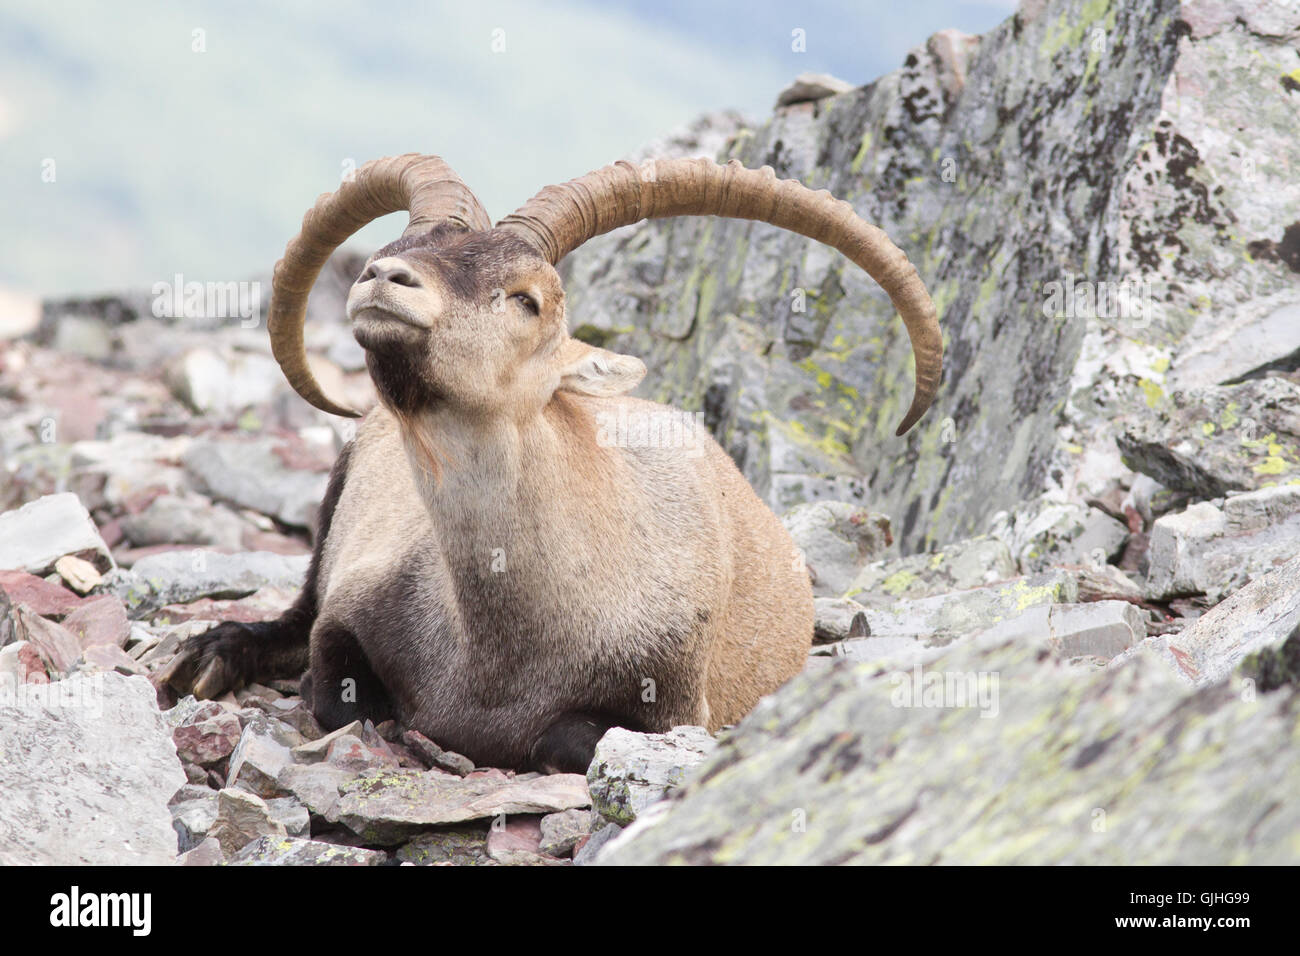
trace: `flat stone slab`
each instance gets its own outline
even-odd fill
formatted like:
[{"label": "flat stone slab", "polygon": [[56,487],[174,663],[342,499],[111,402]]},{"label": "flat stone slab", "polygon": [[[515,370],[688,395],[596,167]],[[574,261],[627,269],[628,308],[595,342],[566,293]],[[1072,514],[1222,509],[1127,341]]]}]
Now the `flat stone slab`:
[{"label": "flat stone slab", "polygon": [[436,772],[399,769],[365,774],[343,786],[336,812],[337,819],[367,842],[383,845],[396,845],[424,828],[519,814],[545,814],[591,806],[585,777],[575,774],[558,774],[527,779],[504,778],[491,774],[462,777]]}]

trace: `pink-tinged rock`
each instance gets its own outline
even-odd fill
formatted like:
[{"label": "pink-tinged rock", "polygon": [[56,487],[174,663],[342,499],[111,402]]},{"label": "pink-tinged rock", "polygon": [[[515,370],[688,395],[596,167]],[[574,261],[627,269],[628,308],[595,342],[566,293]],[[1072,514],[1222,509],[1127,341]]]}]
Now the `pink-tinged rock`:
[{"label": "pink-tinged rock", "polygon": [[334,739],[327,750],[326,762],[341,769],[359,773],[366,770],[396,767],[400,764],[392,752],[383,752],[368,746],[355,736],[345,735]]},{"label": "pink-tinged rock", "polygon": [[81,648],[75,636],[60,625],[37,615],[24,605],[18,605],[11,612],[16,639],[29,641],[39,654],[50,676],[55,677],[66,675],[81,655]]},{"label": "pink-tinged rock", "polygon": [[127,655],[117,644],[107,643],[99,643],[86,648],[81,655],[81,670],[115,671],[126,676],[136,675],[147,676],[149,670]]},{"label": "pink-tinged rock", "polygon": [[204,598],[185,604],[172,604],[162,607],[153,617],[154,622],[163,619],[172,624],[193,620],[212,620],[250,623],[273,620],[282,615],[292,604],[296,597],[296,593],[280,588],[266,587],[244,598],[231,600]]},{"label": "pink-tinged rock", "polygon": [[267,551],[280,554],[292,555],[310,553],[311,548],[307,543],[299,539],[271,531],[264,531],[254,528],[250,528],[242,534],[241,543],[246,550],[255,551]]},{"label": "pink-tinged rock", "polygon": [[215,866],[225,863],[225,856],[217,839],[208,837],[196,846],[179,857],[179,866]]},{"label": "pink-tinged rock", "polygon": [[124,646],[130,634],[131,626],[124,605],[116,596],[105,595],[89,599],[64,619],[63,626],[76,637],[81,647],[85,649],[98,645],[114,645],[120,648]]},{"label": "pink-tinged rock", "polygon": [[85,600],[63,586],[46,581],[42,578],[22,571],[5,570],[0,572],[0,591],[11,605],[24,604],[36,614],[51,618],[60,618],[84,604]]},{"label": "pink-tinged rock", "polygon": [[215,704],[212,709],[202,708],[189,718],[172,733],[179,757],[183,760],[206,767],[224,760],[233,752],[241,737],[242,729],[238,717]]},{"label": "pink-tinged rock", "polygon": [[152,485],[132,491],[125,496],[122,502],[122,508],[127,514],[134,515],[143,511],[151,505],[155,499],[163,495],[168,494],[170,489],[163,485]]},{"label": "pink-tinged rock", "polygon": [[115,518],[108,521],[99,528],[101,536],[105,543],[110,548],[116,548],[124,539],[124,535],[121,518]]},{"label": "pink-tinged rock", "polygon": [[494,822],[489,830],[486,847],[488,854],[496,862],[506,865],[557,865],[560,861],[542,854],[539,847],[541,839],[540,816],[512,816],[503,824]]},{"label": "pink-tinged rock", "polygon": [[483,768],[471,772],[465,775],[465,779],[486,779],[506,783],[510,781],[511,777],[502,770],[494,768]]},{"label": "pink-tinged rock", "polygon": [[329,472],[337,455],[332,449],[318,444],[308,443],[295,435],[289,435],[270,449],[284,466],[289,469],[322,472]]},{"label": "pink-tinged rock", "polygon": [[12,643],[0,649],[0,683],[49,683],[45,665],[35,647],[26,640]]}]

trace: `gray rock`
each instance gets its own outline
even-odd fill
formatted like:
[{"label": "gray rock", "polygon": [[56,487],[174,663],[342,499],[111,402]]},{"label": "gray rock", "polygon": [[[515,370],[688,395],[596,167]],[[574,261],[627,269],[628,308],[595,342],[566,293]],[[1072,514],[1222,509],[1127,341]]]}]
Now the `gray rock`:
[{"label": "gray rock", "polygon": [[918,599],[955,591],[977,588],[1014,578],[1018,575],[1017,567],[1006,544],[998,537],[984,536],[953,543],[930,553],[877,561],[863,567],[846,590],[847,596],[874,608],[886,608],[899,599]]},{"label": "gray rock", "polygon": [[1100,510],[1077,503],[1058,500],[1051,496],[1043,496],[1014,509],[1010,514],[994,516],[993,534],[1004,540],[1022,573],[1037,573],[1058,565],[1080,565],[1088,563],[1100,566],[1118,555],[1127,540],[1128,530],[1123,524]]},{"label": "gray rock", "polygon": [[382,851],[340,845],[322,841],[286,837],[262,836],[248,844],[230,860],[230,865],[261,866],[378,866],[388,863],[388,855]]},{"label": "gray rock", "polygon": [[164,379],[176,397],[200,414],[207,413],[230,417],[249,406],[268,402],[280,388],[283,377],[278,365],[271,356],[254,353],[219,351],[204,347],[189,350],[170,361],[163,370]]},{"label": "gray rock", "polygon": [[[72,445],[70,461],[74,487],[85,489],[83,502],[89,507],[96,507],[101,503],[119,513],[127,510],[127,503],[134,497],[149,490],[160,488],[174,493],[183,487],[185,479],[182,469],[176,464],[192,440],[187,435],[169,438],[133,431],[124,431],[107,439],[78,441]],[[101,500],[97,502],[88,496],[92,493]]]},{"label": "gray rock", "polygon": [[402,843],[421,829],[505,815],[552,813],[591,805],[585,780],[577,774],[557,774],[529,779],[512,779],[487,775],[462,778],[434,771],[422,772],[406,769],[371,771],[343,785],[335,815],[339,821],[370,844],[391,845]]},{"label": "gray rock", "polygon": [[595,862],[606,845],[623,832],[623,828],[613,823],[607,823],[591,835],[583,845],[576,850],[574,857],[574,866],[590,865]]},{"label": "gray rock", "polygon": [[735,110],[722,110],[704,114],[662,136],[655,139],[623,158],[638,164],[648,159],[663,158],[714,158],[749,127],[754,124]]},{"label": "gray rock", "polygon": [[819,597],[814,599],[814,643],[825,643],[867,637],[870,633],[866,612],[867,608],[852,599]]},{"label": "gray rock", "polygon": [[267,729],[271,721],[267,720],[263,722],[251,722],[244,727],[238,742],[230,756],[227,783],[228,787],[241,789],[265,798],[271,798],[287,795],[287,790],[279,781],[281,774],[293,761],[291,750],[282,736],[279,740]]},{"label": "gray rock", "polygon": [[159,495],[145,509],[135,514],[128,514],[121,519],[121,527],[127,539],[135,546],[140,547],[162,544],[182,544],[205,545],[232,550],[241,550],[244,531],[252,527],[228,509],[215,505],[200,495],[189,493]]},{"label": "gray rock", "polygon": [[310,835],[310,815],[308,809],[292,796],[269,799],[266,802],[271,819],[283,825],[290,837],[305,837]]},{"label": "gray rock", "polygon": [[1219,507],[1210,502],[1196,503],[1183,512],[1159,518],[1152,527],[1148,556],[1149,570],[1144,592],[1156,600],[1203,593],[1213,604],[1251,580],[1300,553],[1300,486],[1288,485],[1232,496]]},{"label": "gray rock", "polygon": [[240,790],[226,788],[217,793],[216,816],[208,834],[216,839],[227,857],[232,857],[250,842],[264,836],[280,839],[286,838],[286,826],[274,817],[266,802],[257,795]]},{"label": "gray rock", "polygon": [[765,701],[720,743],[713,757],[650,818],[632,825],[599,861],[614,864],[1064,864],[1295,864],[1300,852],[1291,836],[1300,826],[1300,807],[1289,797],[1300,783],[1300,752],[1291,744],[1300,725],[1293,687],[1246,702],[1225,682],[1191,690],[1152,657],[1136,656],[1120,668],[1081,670],[1046,652],[1043,643],[956,644],[925,668],[920,689],[909,676],[870,665],[843,664],[821,674],[799,676]]},{"label": "gray rock", "polygon": [[1229,321],[1217,314],[1212,317],[1198,317],[1205,329],[1198,342],[1197,329],[1193,330],[1191,347],[1185,349],[1170,372],[1171,385],[1183,389],[1207,386],[1250,378],[1269,368],[1300,366],[1300,304],[1288,300],[1285,292],[1275,297],[1263,297],[1250,301],[1241,310],[1234,310]]},{"label": "gray rock", "polygon": [[1003,622],[980,635],[983,640],[1014,640],[1037,643],[1045,642],[1063,658],[1086,657],[1110,660],[1146,637],[1144,615],[1138,607],[1126,601],[1105,600],[1082,604],[1056,604],[1033,607],[1014,618]]},{"label": "gray rock", "polygon": [[69,554],[86,559],[102,570],[115,567],[111,555],[88,512],[75,494],[65,492],[44,496],[17,509],[0,514],[0,570],[20,570],[39,575],[50,572],[59,558]]},{"label": "gray rock", "polygon": [[888,553],[893,542],[888,518],[857,505],[845,502],[821,501],[797,506],[783,516],[782,521],[800,551],[813,579],[814,595],[824,597],[838,597],[845,594],[857,573],[866,562],[873,561]]},{"label": "gray rock", "polygon": [[571,856],[578,842],[591,834],[592,828],[599,819],[592,811],[572,809],[542,817],[540,823],[541,838],[539,844],[539,852],[556,857],[564,857]]},{"label": "gray rock", "polygon": [[128,676],[134,675],[148,676],[148,670],[138,663],[117,646],[112,644],[98,644],[85,649],[74,668],[75,672],[113,671]]},{"label": "gray rock", "polygon": [[326,758],[328,763],[355,773],[372,769],[395,768],[399,765],[399,760],[385,745],[383,749],[369,746],[358,737],[349,734],[336,739],[331,743]]},{"label": "gray rock", "polygon": [[354,721],[349,724],[313,740],[300,744],[292,749],[292,758],[299,763],[316,763],[325,759],[332,744],[337,740],[344,737],[359,738],[363,731],[363,725],[361,721]]},{"label": "gray rock", "polygon": [[180,856],[179,863],[183,866],[217,866],[225,863],[225,856],[218,841],[212,838],[206,838],[197,846]]},{"label": "gray rock", "polygon": [[801,103],[812,102],[853,90],[853,85],[828,74],[804,73],[798,75],[792,83],[778,94],[775,106],[779,108]]},{"label": "gray rock", "polygon": [[233,554],[195,549],[155,554],[137,561],[129,574],[120,572],[106,576],[104,588],[119,598],[133,615],[138,616],[169,604],[184,604],[204,598],[224,599],[245,597],[264,587],[295,588],[300,587],[310,559],[310,555],[283,555],[270,552],[248,552]]},{"label": "gray rock", "polygon": [[407,730],[402,735],[402,742],[414,752],[428,767],[438,769],[464,777],[475,770],[475,766],[472,761],[462,755],[445,750],[419,732]]},{"label": "gray rock", "polygon": [[702,727],[682,726],[662,734],[643,734],[616,727],[606,732],[597,745],[594,758],[587,772],[587,779],[593,810],[609,822],[625,825],[635,820],[647,807],[663,798],[666,793],[682,784],[696,767],[717,747],[714,738]]},{"label": "gray rock", "polygon": [[242,440],[203,438],[194,441],[184,456],[184,465],[187,472],[206,493],[276,518],[288,525],[307,527],[312,525],[328,482],[328,472],[289,467],[275,452],[278,442],[273,438]]},{"label": "gray rock", "polygon": [[203,795],[171,804],[172,823],[177,835],[177,848],[179,853],[185,853],[197,847],[206,839],[217,818],[218,793],[207,789]]},{"label": "gray rock", "polygon": [[1016,578],[997,584],[968,590],[943,593],[922,599],[897,601],[882,609],[870,608],[865,611],[870,634],[874,637],[917,637],[930,644],[943,644],[1015,617],[1030,607],[1075,603],[1077,599],[1077,581],[1068,571],[1056,569],[1046,573]]},{"label": "gray rock", "polygon": [[1268,377],[1231,386],[1210,386],[1176,392],[1126,423],[1117,440],[1126,464],[1171,488],[1186,490],[1202,497],[1220,497],[1234,490],[1254,490],[1300,478],[1300,386],[1279,377]]},{"label": "gray rock", "polygon": [[421,833],[397,850],[396,855],[399,862],[417,865],[445,865],[472,866],[497,865],[487,852],[487,831],[481,827],[448,827]]},{"label": "gray rock", "polygon": [[338,810],[341,788],[356,777],[353,773],[326,763],[304,765],[292,763],[281,771],[277,780],[278,786],[306,807],[311,815],[333,823],[338,822]]},{"label": "gray rock", "polygon": [[100,673],[74,676],[48,685],[0,686],[0,834],[1,855],[10,863],[73,865],[170,864],[176,854],[176,838],[167,804],[170,797],[185,781],[169,732],[157,709],[154,688],[143,678]]},{"label": "gray rock", "polygon": [[1271,674],[1286,661],[1277,656],[1283,643],[1300,624],[1300,556],[1266,573],[1236,592],[1198,619],[1169,642],[1184,673],[1201,685],[1221,680],[1233,673],[1244,662],[1249,661],[1248,674],[1257,677],[1266,667]]}]

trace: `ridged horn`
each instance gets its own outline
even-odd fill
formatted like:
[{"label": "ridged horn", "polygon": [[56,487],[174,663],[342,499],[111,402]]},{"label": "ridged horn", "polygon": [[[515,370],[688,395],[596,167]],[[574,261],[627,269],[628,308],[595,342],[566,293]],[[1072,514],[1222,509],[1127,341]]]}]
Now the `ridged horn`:
[{"label": "ridged horn", "polygon": [[914,267],[883,231],[861,219],[849,203],[835,199],[828,191],[814,191],[793,180],[778,180],[770,166],[752,171],[735,159],[723,166],[707,159],[650,161],[640,166],[621,161],[561,185],[548,186],[497,225],[527,241],[553,264],[595,236],[644,219],[692,215],[710,215],[760,221],[793,231],[835,248],[868,273],[889,296],[907,329],[915,358],[916,380],[913,401],[895,434],[902,435],[926,412],[937,390],[942,367],[943,347],[935,307]]},{"label": "ridged horn", "polygon": [[318,408],[336,415],[359,417],[361,413],[326,396],[309,368],[303,335],[308,295],[322,267],[335,249],[361,228],[383,215],[405,210],[411,214],[403,236],[421,234],[444,222],[457,222],[472,230],[491,229],[491,220],[477,198],[445,162],[436,156],[411,153],[367,162],[334,192],[322,194],[304,217],[300,233],[287,244],[283,258],[275,265],[267,322],[273,353],[289,383],[301,397]]}]

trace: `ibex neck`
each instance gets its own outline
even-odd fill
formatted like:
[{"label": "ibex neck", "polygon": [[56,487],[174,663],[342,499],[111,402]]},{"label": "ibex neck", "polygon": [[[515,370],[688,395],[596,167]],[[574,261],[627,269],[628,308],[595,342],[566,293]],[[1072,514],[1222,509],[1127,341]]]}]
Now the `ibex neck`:
[{"label": "ibex neck", "polygon": [[588,412],[571,399],[554,399],[542,414],[520,422],[499,417],[471,419],[442,412],[431,413],[403,425],[404,442],[422,499],[432,518],[453,574],[500,573],[500,567],[546,574],[564,573],[569,556],[583,553],[579,540],[621,531],[614,489],[619,469],[617,460],[595,440],[595,428]]}]

